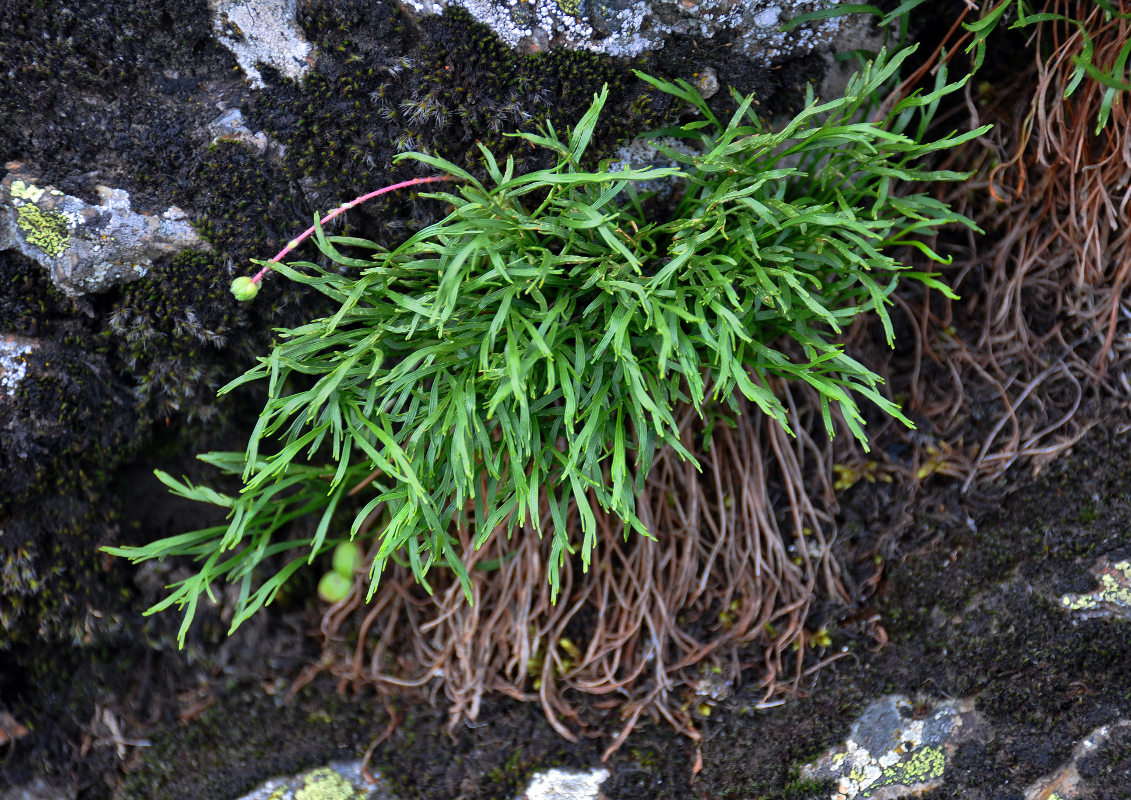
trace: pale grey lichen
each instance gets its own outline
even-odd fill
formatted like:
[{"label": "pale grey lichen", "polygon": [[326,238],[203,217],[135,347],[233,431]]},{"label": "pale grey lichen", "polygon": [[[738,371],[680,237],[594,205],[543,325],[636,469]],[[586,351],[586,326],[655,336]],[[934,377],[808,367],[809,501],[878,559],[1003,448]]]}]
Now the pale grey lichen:
[{"label": "pale grey lichen", "polygon": [[0,391],[4,396],[13,397],[18,386],[26,375],[27,365],[27,357],[35,348],[31,342],[14,336],[0,336]]},{"label": "pale grey lichen", "polygon": [[303,37],[295,18],[298,0],[208,0],[216,39],[233,53],[253,88],[263,88],[265,85],[256,65],[262,63],[273,67],[286,76],[299,81],[303,77],[313,62],[313,48]]},{"label": "pale grey lichen", "polygon": [[597,768],[584,771],[572,771],[554,768],[536,774],[520,797],[524,800],[595,800],[601,796],[599,787],[611,775],[607,769]]},{"label": "pale grey lichen", "polygon": [[746,55],[768,64],[784,55],[810,52],[828,43],[839,28],[840,18],[813,21],[787,33],[780,29],[785,22],[801,14],[833,6],[833,0],[613,0],[407,0],[404,4],[423,14],[438,14],[448,5],[457,4],[466,8],[475,18],[491,27],[509,45],[535,51],[551,45],[599,52],[617,56],[636,56],[643,52],[662,48],[667,38],[676,33],[707,39],[727,29],[738,33],[738,49]]}]

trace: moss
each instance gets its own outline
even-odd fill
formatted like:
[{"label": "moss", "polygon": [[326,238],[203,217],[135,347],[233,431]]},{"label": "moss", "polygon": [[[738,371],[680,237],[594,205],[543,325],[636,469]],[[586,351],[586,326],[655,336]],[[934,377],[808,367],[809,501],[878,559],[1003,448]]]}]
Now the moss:
[{"label": "moss", "polygon": [[0,442],[0,470],[5,483],[0,510],[0,630],[0,649],[22,643],[54,641],[77,645],[88,644],[117,627],[112,617],[121,609],[120,575],[103,564],[96,551],[119,521],[114,500],[98,498],[113,470],[130,459],[145,440],[139,433],[140,420],[129,400],[129,389],[108,379],[106,362],[92,354],[46,344],[26,356],[27,371],[0,415],[6,434]]},{"label": "moss", "polygon": [[[241,685],[221,694],[198,721],[182,726],[175,723],[149,735],[154,745],[144,751],[140,764],[122,781],[121,800],[179,800],[186,797],[236,797],[251,790],[258,782],[282,774],[292,774],[333,760],[359,758],[372,738],[385,724],[382,713],[373,708],[373,699],[340,697],[328,681],[316,681],[302,691],[293,702],[284,704],[264,694],[258,685]],[[314,787],[333,788],[334,782],[320,779]]]},{"label": "moss", "polygon": [[97,554],[97,547],[105,539],[106,531],[121,521],[119,511],[66,498],[48,511],[32,516],[21,514],[7,521],[0,536],[0,651],[35,646],[43,650],[45,643],[65,647],[90,646],[116,635],[121,629],[121,615],[128,612],[124,602],[122,570],[109,569]]},{"label": "moss", "polygon": [[[249,117],[286,147],[285,167],[293,180],[302,180],[311,207],[325,210],[404,175],[410,168],[393,168],[395,155],[412,149],[440,155],[484,175],[478,143],[490,148],[502,159],[514,155],[519,171],[545,166],[545,154],[503,134],[516,130],[533,130],[551,120],[560,128],[575,123],[604,83],[610,84],[610,100],[592,148],[593,161],[619,140],[664,120],[672,105],[630,74],[631,63],[590,53],[557,50],[526,56],[517,55],[495,34],[460,7],[449,7],[442,16],[425,17],[417,27],[406,21],[394,2],[369,3],[363,15],[357,2],[318,0],[302,4],[298,18],[308,39],[317,42],[325,55],[300,84],[266,71],[271,86],[260,95]],[[388,195],[350,213],[350,227],[386,245],[400,242],[408,230],[436,220],[443,206],[404,195]]]},{"label": "moss", "polygon": [[[584,739],[576,743],[567,742],[548,726],[540,709],[530,704],[519,704],[509,700],[486,700],[481,707],[480,727],[460,726],[448,732],[446,710],[417,704],[396,729],[388,742],[375,753],[373,762],[390,783],[395,795],[402,800],[446,800],[458,796],[471,800],[489,800],[517,796],[535,771],[553,767],[588,768],[600,758],[598,743]],[[506,746],[500,746],[499,730],[506,730]],[[609,796],[630,797],[623,793],[615,792]]]},{"label": "moss", "polygon": [[54,287],[45,269],[33,261],[12,251],[2,251],[0,255],[0,320],[3,320],[4,332],[34,338],[50,337],[63,344],[75,346],[89,342],[90,319],[79,313],[79,304],[72,298],[66,297]]},{"label": "moss", "polygon": [[190,131],[211,108],[203,105],[209,83],[226,79],[235,61],[213,41],[206,0],[69,0],[65,3],[0,3],[0,65],[0,117],[8,122],[0,129],[0,163],[15,159],[32,159],[43,181],[80,197],[94,193],[87,173],[97,164],[98,182],[129,189],[135,202],[145,204],[187,181],[194,141]]},{"label": "moss", "polygon": [[6,492],[0,503],[24,503],[46,496],[58,497],[98,486],[106,472],[132,455],[140,442],[136,434],[139,420],[128,399],[128,389],[108,378],[105,362],[76,350],[48,345],[37,349],[27,356],[27,374],[16,388],[13,401],[3,409],[8,433],[0,450],[0,470],[5,476]]},{"label": "moss", "polygon": [[[213,417],[216,389],[232,378],[231,355],[224,351],[231,337],[247,326],[244,311],[227,290],[228,274],[210,255],[187,250],[153,270],[145,278],[123,287],[107,316],[107,326],[103,333],[111,350],[137,382],[140,403],[150,414],[161,416],[184,409],[189,419]],[[250,352],[243,357],[250,362]]]}]

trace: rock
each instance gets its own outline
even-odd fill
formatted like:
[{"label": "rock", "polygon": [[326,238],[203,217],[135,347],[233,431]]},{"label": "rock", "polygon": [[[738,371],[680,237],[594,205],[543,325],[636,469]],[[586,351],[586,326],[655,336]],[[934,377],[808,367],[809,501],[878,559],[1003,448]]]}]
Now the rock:
[{"label": "rock", "polygon": [[225,140],[238,142],[250,148],[260,155],[266,154],[275,159],[281,161],[285,153],[285,147],[271,139],[261,130],[253,133],[245,124],[242,110],[238,108],[228,108],[207,124],[207,130],[213,135],[212,144]]},{"label": "rock", "polygon": [[250,793],[243,796],[238,800],[394,800],[383,782],[369,783],[362,774],[361,761],[353,762],[339,762],[304,772],[291,778],[277,778],[266,781]]},{"label": "rock", "polygon": [[600,785],[610,776],[608,770],[600,768],[581,772],[554,768],[535,775],[518,800],[597,800],[603,796],[599,790]]},{"label": "rock", "polygon": [[[1131,720],[1120,720],[1111,724],[1100,726],[1083,738],[1073,750],[1070,761],[1060,769],[1029,787],[1024,794],[1024,800],[1074,800],[1095,797],[1115,797],[1102,788],[1090,785],[1089,777],[1096,773],[1110,772],[1109,767],[1120,768],[1106,763],[1106,747],[1112,739],[1123,737],[1125,741],[1131,740]],[[1122,779],[1117,787],[1105,787],[1109,789],[1122,789],[1121,796],[1131,795],[1131,775],[1127,775],[1125,765],[1122,769]]]},{"label": "rock", "polygon": [[1131,619],[1131,560],[1125,559],[1114,563],[1106,559],[1100,559],[1093,568],[1093,573],[1099,581],[1099,587],[1093,591],[1085,594],[1065,594],[1059,598],[1060,605],[1078,617],[1085,619],[1095,617],[1112,617]]},{"label": "rock", "polygon": [[802,768],[802,778],[819,780],[837,779],[837,791],[831,796],[833,800],[851,800],[856,797],[888,800],[924,792],[941,785],[947,757],[953,753],[958,742],[969,737],[979,725],[972,700],[946,701],[933,704],[914,704],[903,695],[891,695],[876,700],[869,704],[852,728],[844,746],[832,749],[815,762]]},{"label": "rock", "polygon": [[[397,800],[382,779],[372,784],[363,777],[360,761],[334,763],[287,778],[273,778],[237,800]],[[584,771],[574,771],[555,768],[536,774],[517,800],[599,800],[603,797],[598,788],[609,776],[609,770],[601,768]]]},{"label": "rock", "polygon": [[780,27],[798,15],[832,6],[829,0],[688,0],[679,3],[660,0],[531,0],[500,2],[496,0],[406,0],[406,5],[423,14],[436,14],[452,3],[465,7],[476,19],[488,25],[512,47],[542,43],[627,57],[662,48],[666,39],[675,33],[707,39],[725,30],[738,33],[737,50],[768,64],[785,55],[796,56],[825,46],[841,25],[838,18],[815,21],[786,33]]},{"label": "rock", "polygon": [[209,249],[207,245],[190,225],[185,213],[174,205],[160,216],[138,214],[131,209],[129,195],[125,190],[98,186],[101,204],[94,206],[49,186],[40,186],[15,163],[10,163],[7,174],[0,183],[0,250],[13,249],[47,268],[57,289],[72,297],[103,291],[113,286],[143,277],[158,257],[173,254],[187,248]]},{"label": "rock", "polygon": [[256,65],[262,63],[273,67],[285,76],[297,80],[303,77],[314,61],[313,48],[304,38],[295,21],[297,0],[208,0],[217,40],[231,51],[244,71],[252,87],[260,89],[266,87]]}]

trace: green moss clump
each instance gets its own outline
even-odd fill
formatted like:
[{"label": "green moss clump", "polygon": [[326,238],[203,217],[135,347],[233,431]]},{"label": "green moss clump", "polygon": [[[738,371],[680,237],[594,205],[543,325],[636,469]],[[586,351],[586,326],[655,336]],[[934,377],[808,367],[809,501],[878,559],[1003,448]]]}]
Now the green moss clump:
[{"label": "green moss clump", "polygon": [[153,200],[186,183],[193,164],[192,152],[198,145],[192,131],[213,108],[203,106],[210,86],[227,77],[235,61],[213,39],[206,0],[70,0],[66,2],[0,2],[0,120],[0,161],[33,159],[42,181],[79,196],[93,188],[83,176],[95,165],[102,167],[98,181],[130,190],[135,200]]},{"label": "green moss clump", "polygon": [[120,523],[120,516],[116,508],[65,498],[37,515],[17,514],[5,523],[0,551],[0,652],[26,647],[43,653],[45,643],[67,647],[89,646],[115,636],[121,628],[122,614],[130,615],[123,600],[122,569],[106,570],[96,548],[106,539],[106,531]]},{"label": "green moss clump", "polygon": [[161,415],[184,409],[190,418],[214,414],[215,391],[228,377],[230,358],[221,354],[230,336],[245,325],[245,317],[240,306],[227,290],[229,275],[210,255],[194,251],[184,251],[140,280],[125,286],[107,317],[107,327],[104,333],[116,355],[135,378],[140,401],[152,414]]},{"label": "green moss clump", "polygon": [[78,314],[77,302],[59,292],[51,282],[45,269],[33,261],[12,251],[2,251],[0,255],[0,320],[3,320],[4,332],[29,337],[51,337],[66,344],[76,345],[88,340],[89,318]]},{"label": "green moss clump", "polygon": [[282,774],[292,774],[338,759],[359,758],[371,740],[387,722],[366,696],[346,698],[337,694],[329,680],[317,680],[301,691],[293,703],[281,704],[263,693],[258,684],[241,685],[226,692],[196,721],[186,726],[173,724],[149,734],[154,746],[143,751],[141,763],[122,781],[120,800],[178,800],[189,797],[212,798],[236,797],[251,790],[258,782]]}]

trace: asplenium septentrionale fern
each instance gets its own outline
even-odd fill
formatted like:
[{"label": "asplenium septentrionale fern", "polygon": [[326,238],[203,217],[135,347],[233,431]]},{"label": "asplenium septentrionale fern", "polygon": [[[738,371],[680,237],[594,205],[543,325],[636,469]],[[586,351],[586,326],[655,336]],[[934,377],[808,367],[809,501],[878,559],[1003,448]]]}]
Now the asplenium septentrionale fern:
[{"label": "asplenium septentrionale fern", "polygon": [[[176,494],[229,508],[228,524],[111,552],[136,560],[190,555],[200,568],[151,611],[177,605],[187,609],[182,638],[200,597],[218,580],[240,587],[233,629],[271,599],[293,572],[364,527],[381,542],[369,574],[371,594],[390,558],[409,564],[421,584],[435,565],[446,565],[467,585],[468,578],[452,530],[466,524],[479,545],[492,535],[539,535],[553,538],[545,576],[556,588],[562,560],[576,553],[586,565],[597,542],[597,514],[613,515],[629,530],[650,536],[637,517],[635,499],[659,446],[687,455],[677,437],[675,410],[744,398],[788,428],[787,415],[772,389],[775,380],[802,381],[818,390],[829,433],[833,405],[865,444],[860,397],[907,423],[899,408],[878,391],[878,375],[844,353],[837,335],[860,314],[875,314],[892,340],[886,300],[902,279],[948,291],[929,274],[912,271],[889,254],[909,244],[941,262],[925,241],[940,225],[973,223],[914,187],[963,176],[921,168],[923,158],[979,136],[980,130],[927,140],[929,122],[940,99],[961,86],[940,75],[933,91],[904,99],[879,123],[863,121],[910,51],[866,65],[839,99],[817,103],[810,94],[804,111],[775,131],[752,111],[753,98],[735,96],[737,111],[720,121],[691,85],[638,76],[697,111],[694,121],[656,134],[659,149],[674,167],[583,170],[583,158],[606,97],[603,92],[571,131],[514,134],[554,154],[555,166],[520,176],[482,149],[486,182],[446,160],[423,154],[404,155],[452,177],[459,187],[432,195],[451,204],[451,212],[390,251],[359,238],[314,233],[323,260],[270,265],[281,274],[340,304],[335,314],[283,332],[272,352],[222,391],[256,381],[268,397],[245,451],[203,454],[202,459],[243,482],[241,491],[230,495],[158,474]],[[660,180],[676,183],[668,201],[651,200],[637,187]],[[292,521],[312,514],[320,520],[298,536]],[[662,144],[672,135],[687,141],[696,155]],[[570,541],[567,515],[578,515],[581,541]]]}]

